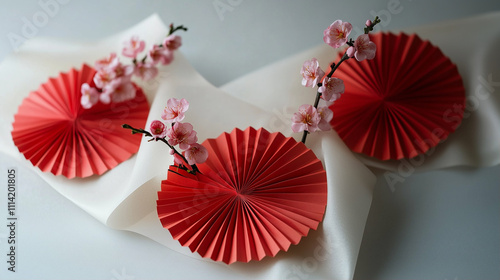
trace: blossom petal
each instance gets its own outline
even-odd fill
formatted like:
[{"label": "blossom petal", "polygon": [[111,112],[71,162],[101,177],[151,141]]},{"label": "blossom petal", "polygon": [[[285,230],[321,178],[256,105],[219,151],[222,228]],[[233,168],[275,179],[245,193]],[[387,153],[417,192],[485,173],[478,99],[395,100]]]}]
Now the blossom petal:
[{"label": "blossom petal", "polygon": [[324,37],[323,38],[324,42],[334,48],[338,48],[346,44],[349,35],[352,30],[352,25],[348,22],[343,22],[340,20],[336,20],[326,29],[325,29],[323,33]]},{"label": "blossom petal", "polygon": [[164,123],[158,120],[154,120],[150,125],[150,132],[153,136],[155,139],[162,138],[166,137],[167,129]]},{"label": "blossom petal", "polygon": [[141,52],[144,50],[145,46],[145,41],[141,40],[140,41],[138,36],[134,36],[128,41],[124,42],[124,47],[122,50],[122,54],[127,57],[134,58]]},{"label": "blossom petal", "polygon": [[203,146],[197,143],[190,145],[190,147],[185,152],[185,156],[188,161],[190,165],[196,164],[200,164],[206,161],[208,157],[208,153],[207,149]]},{"label": "blossom petal", "polygon": [[299,112],[295,113],[292,118],[292,130],[295,132],[299,132],[303,131],[314,132],[318,129],[318,125],[321,119],[320,115],[318,114],[317,109],[311,105],[305,104],[299,107]]},{"label": "blossom petal", "polygon": [[311,60],[307,61],[305,61],[300,72],[303,78],[302,81],[302,85],[308,87],[312,87],[316,86],[318,82],[322,79],[325,74],[325,72],[320,68],[319,63],[316,58],[312,58]]}]

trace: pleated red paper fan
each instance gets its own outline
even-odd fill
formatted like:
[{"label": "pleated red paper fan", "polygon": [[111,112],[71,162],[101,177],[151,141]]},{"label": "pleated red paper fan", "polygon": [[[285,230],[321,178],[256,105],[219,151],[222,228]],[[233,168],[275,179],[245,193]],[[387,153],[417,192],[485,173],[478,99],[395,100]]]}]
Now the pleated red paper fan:
[{"label": "pleated red paper fan", "polygon": [[86,177],[96,174],[102,174],[127,159],[138,150],[141,138],[120,127],[125,123],[138,127],[144,127],[149,111],[149,106],[146,98],[141,89],[137,87],[136,98],[121,103],[107,104],[98,103],[90,109],[84,109],[80,103],[81,94],[80,89],[84,82],[94,87],[93,78],[95,70],[89,66],[84,64],[80,70],[73,69],[66,73],[61,73],[57,78],[51,78],[23,100],[14,118],[12,135],[14,143],[25,157],[44,172],[50,172],[56,175],[62,175],[69,178],[80,177]]},{"label": "pleated red paper fan", "polygon": [[371,39],[377,46],[375,59],[359,62],[354,59],[346,60],[333,75],[343,80],[345,85],[345,94],[330,107],[334,112],[334,117],[331,122],[333,127],[351,150],[384,160],[393,159],[412,158],[435,146],[457,128],[462,119],[465,106],[465,92],[462,79],[455,65],[437,47],[415,35],[383,33],[370,34]]},{"label": "pleated red paper fan", "polygon": [[229,133],[224,133],[215,139],[208,139],[203,144],[209,151],[208,161],[198,166],[202,174],[193,175],[173,166],[170,167],[167,180],[162,182],[161,190],[158,194],[157,209],[161,223],[181,245],[186,246],[203,257],[229,264],[236,262],[247,262],[251,260],[260,260],[266,256],[274,256],[281,250],[287,251],[291,244],[296,244],[322,221],[327,201],[327,186],[326,173],[322,165],[313,152],[302,143],[286,137],[279,133],[270,133],[262,128],[258,130],[249,127],[243,131],[236,129]]}]

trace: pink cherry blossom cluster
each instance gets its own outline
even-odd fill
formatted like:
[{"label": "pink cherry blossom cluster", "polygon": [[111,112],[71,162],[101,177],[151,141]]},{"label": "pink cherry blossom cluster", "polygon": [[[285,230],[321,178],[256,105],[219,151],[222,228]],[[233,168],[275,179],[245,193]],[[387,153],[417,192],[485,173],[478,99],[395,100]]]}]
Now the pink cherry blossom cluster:
[{"label": "pink cherry blossom cluster", "polygon": [[[129,125],[125,124],[121,127],[128,129],[132,129],[132,133],[140,133],[152,138],[151,140],[164,142],[171,149],[170,152],[174,157],[174,164],[181,168],[193,173],[200,172],[196,165],[203,163],[208,159],[208,152],[205,147],[197,143],[198,140],[196,131],[194,131],[192,124],[186,122],[181,124],[185,117],[185,112],[189,109],[189,104],[187,100],[183,98],[182,99],[170,98],[161,115],[162,120],[153,120],[150,125],[150,131],[134,128]],[[183,153],[178,152],[175,146],[178,146]]]},{"label": "pink cherry blossom cluster", "polygon": [[[335,71],[343,61],[354,57],[357,61],[361,61],[365,59],[373,59],[376,52],[376,45],[369,38],[368,33],[373,30],[373,27],[381,21],[377,16],[374,21],[367,20],[365,25],[365,34],[358,36],[356,40],[347,38],[352,30],[352,24],[338,20],[334,21],[323,33],[323,38],[325,43],[334,48],[339,48],[345,45],[349,46],[340,60],[337,64],[332,63],[330,72],[326,75],[321,68],[317,59],[313,57],[310,61],[305,61],[300,72],[303,78],[302,85],[308,87],[313,87],[318,86],[316,98],[314,105],[305,104],[300,106],[298,112],[294,113],[291,127],[294,132],[304,132],[302,140],[304,144],[308,133],[320,130],[326,131],[331,129],[330,122],[333,117],[333,112],[327,107],[341,96],[344,92],[345,88],[343,81],[338,78],[332,77]],[[328,104],[326,106],[318,107],[321,98]]]},{"label": "pink cherry blossom cluster", "polygon": [[[205,147],[197,143],[198,140],[196,131],[194,131],[191,123],[181,123],[185,116],[184,113],[189,109],[189,102],[185,99],[180,99],[172,98],[167,101],[167,106],[165,107],[161,117],[165,122],[171,124],[170,128],[163,122],[159,120],[154,120],[150,126],[150,130],[152,137],[156,140],[168,138],[166,141],[171,149],[171,153],[174,157],[175,164],[180,166],[184,165],[187,160],[188,165],[200,164],[206,161],[208,156],[208,152]],[[176,152],[175,147],[177,144],[183,152],[182,154]]]},{"label": "pink cherry blossom cluster", "polygon": [[143,80],[150,80],[156,77],[158,73],[157,63],[165,65],[170,64],[173,60],[175,51],[182,45],[182,40],[180,36],[171,34],[178,30],[188,30],[183,25],[174,28],[171,24],[169,34],[160,45],[153,45],[147,53],[142,59],[138,59],[138,55],[144,51],[146,46],[145,41],[140,40],[138,36],[132,36],[129,41],[124,42],[124,46],[122,50],[122,55],[132,59],[132,64],[125,65],[120,62],[116,53],[112,53],[107,57],[97,61],[95,64],[96,73],[93,79],[95,87],[91,87],[88,83],[84,83],[81,88],[81,97],[80,101],[83,108],[89,109],[100,101],[105,104],[121,102],[135,98],[137,89],[132,82],[132,76],[136,76]]}]

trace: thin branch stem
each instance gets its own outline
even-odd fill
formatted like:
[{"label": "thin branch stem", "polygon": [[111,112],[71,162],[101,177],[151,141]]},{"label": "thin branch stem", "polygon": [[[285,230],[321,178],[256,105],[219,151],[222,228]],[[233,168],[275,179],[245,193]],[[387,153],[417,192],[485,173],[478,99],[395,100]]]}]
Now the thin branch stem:
[{"label": "thin branch stem", "polygon": [[343,62],[348,59],[349,59],[349,55],[348,57],[347,53],[344,53],[344,54],[340,60],[337,64],[333,66],[330,72],[327,76],[329,77],[327,78],[331,78],[333,74],[340,65]]},{"label": "thin branch stem", "polygon": [[[345,52],[344,54],[337,64],[333,63],[330,65],[331,70],[326,77],[331,78],[336,69],[339,67],[342,62],[350,58],[349,57]],[[314,104],[314,108],[317,109],[319,104],[320,99],[322,95],[318,90],[317,92]],[[308,131],[304,131],[303,134],[301,142],[305,144],[307,137],[307,136],[309,133]],[[318,88],[319,89],[322,85],[321,81],[320,83],[317,84]]]},{"label": "thin branch stem", "polygon": [[301,141],[301,142],[305,144],[305,142],[307,138],[307,136],[309,133],[309,132],[305,130],[303,131],[303,135]]},{"label": "thin branch stem", "polygon": [[170,28],[169,32],[167,36],[168,36],[179,30],[186,31],[189,29],[187,28],[182,25],[176,27],[175,28],[173,24],[170,24]]},{"label": "thin branch stem", "polygon": [[[347,49],[346,51],[337,64],[333,63],[330,66],[331,70],[330,71],[327,75],[328,78],[331,78],[337,69],[344,61],[349,59],[350,58],[347,54]],[[381,22],[380,18],[377,15],[374,20],[370,26],[366,26],[364,29],[364,33],[367,34],[371,31],[372,31],[374,26]],[[317,108],[322,94],[318,91],[316,97],[314,104],[314,108],[318,109]],[[309,132],[304,130],[301,142],[305,144]],[[354,42],[352,38],[347,42],[347,45],[352,46],[350,47],[354,46]],[[322,83],[321,82],[317,84],[318,88],[322,87]]]},{"label": "thin branch stem", "polygon": [[370,26],[366,26],[364,29],[364,34],[368,34],[371,31],[373,31],[375,25],[376,25],[382,21],[380,19],[377,15],[374,20]]},{"label": "thin branch stem", "polygon": [[[182,30],[182,31],[186,31],[189,29],[182,25],[174,27],[173,23],[172,25],[171,23],[169,27],[170,28],[168,33],[167,36],[167,37],[171,35],[177,31]],[[147,55],[145,55],[140,61],[142,62],[140,63],[145,63],[146,59],[147,59]],[[133,64],[136,65],[138,60],[135,57],[133,60]],[[162,47],[163,47],[163,44],[160,44],[157,46]]]},{"label": "thin branch stem", "polygon": [[[188,165],[191,166],[193,174],[200,173],[201,173],[196,164],[190,165],[185,156],[180,153],[171,145],[168,142],[165,138],[154,138],[155,141],[160,141],[164,143],[177,155]],[[148,137],[153,137],[153,135],[149,132],[143,129],[138,129],[131,126],[127,124],[123,124],[121,128],[130,129],[132,132],[132,134],[136,134],[138,133],[143,134]],[[192,171],[185,169],[189,172],[191,172]],[[153,140],[152,138],[150,141]]]},{"label": "thin branch stem", "polygon": [[[318,90],[314,104],[314,108],[318,109],[317,108],[320,100],[321,94]],[[309,133],[308,131],[304,130],[301,142],[305,144],[305,142]],[[318,89],[321,85],[321,83],[318,83]]]}]

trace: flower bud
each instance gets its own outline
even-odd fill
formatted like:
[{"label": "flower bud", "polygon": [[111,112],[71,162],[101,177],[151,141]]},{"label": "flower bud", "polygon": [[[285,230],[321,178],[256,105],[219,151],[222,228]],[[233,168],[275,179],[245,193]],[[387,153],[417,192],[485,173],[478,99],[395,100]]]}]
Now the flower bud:
[{"label": "flower bud", "polygon": [[346,53],[350,58],[354,57],[355,51],[355,47],[351,46],[347,49]]},{"label": "flower bud", "polygon": [[372,21],[371,20],[367,20],[365,24],[368,28],[369,27],[372,25]]}]

